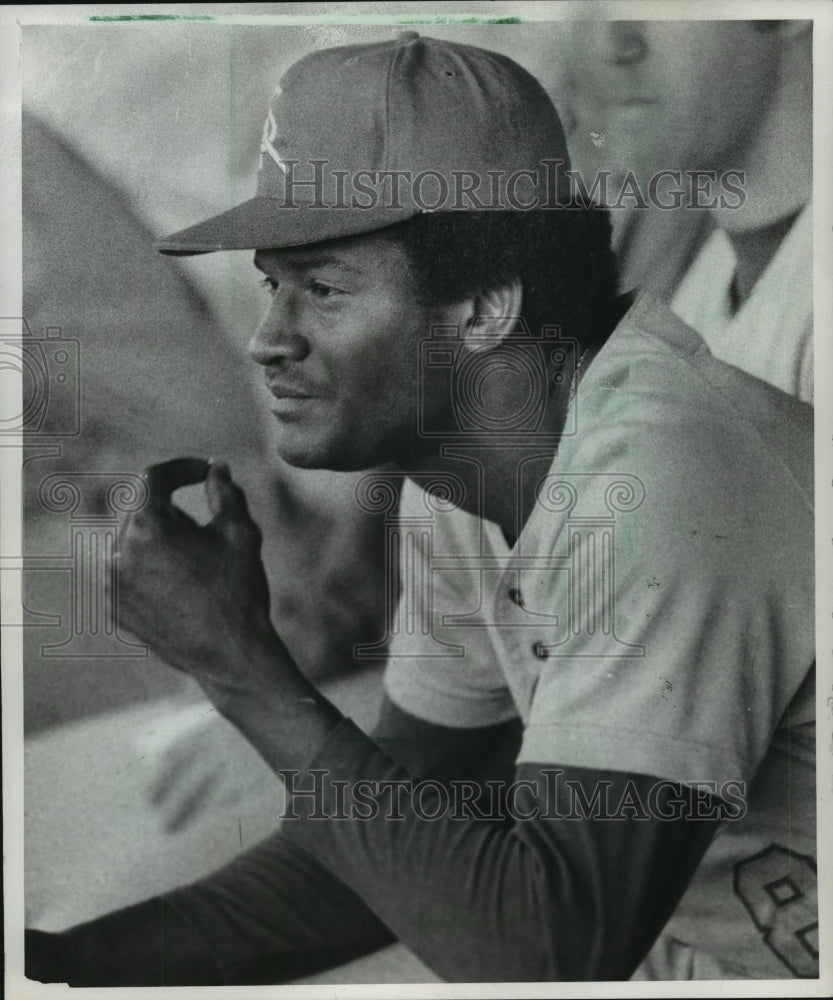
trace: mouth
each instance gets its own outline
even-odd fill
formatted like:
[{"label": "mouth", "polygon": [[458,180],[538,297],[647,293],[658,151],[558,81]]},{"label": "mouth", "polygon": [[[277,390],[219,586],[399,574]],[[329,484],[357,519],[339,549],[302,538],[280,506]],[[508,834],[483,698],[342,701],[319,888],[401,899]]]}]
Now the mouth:
[{"label": "mouth", "polygon": [[265,381],[266,387],[273,398],[269,405],[269,409],[274,417],[284,424],[288,422],[293,423],[301,419],[318,397],[309,387],[280,379],[267,377]]},{"label": "mouth", "polygon": [[284,382],[274,379],[266,379],[266,386],[271,395],[278,401],[289,400],[302,400],[312,398],[312,393],[305,387],[301,387],[296,384]]},{"label": "mouth", "polygon": [[283,387],[277,387],[275,388],[269,387],[269,391],[276,401],[285,401],[290,400],[299,401],[312,398],[309,393],[299,391],[293,388]]},{"label": "mouth", "polygon": [[643,108],[655,105],[658,102],[654,99],[642,96],[624,94],[612,89],[601,90],[592,95],[588,95],[590,100],[594,101],[599,106],[611,108]]},{"label": "mouth", "polygon": [[633,97],[620,98],[611,101],[610,104],[615,107],[622,109],[643,109],[654,106],[656,102],[647,98]]},{"label": "mouth", "polygon": [[283,395],[276,397],[269,405],[269,410],[274,418],[282,424],[298,422],[310,412],[309,408],[314,402],[313,398],[309,396]]}]

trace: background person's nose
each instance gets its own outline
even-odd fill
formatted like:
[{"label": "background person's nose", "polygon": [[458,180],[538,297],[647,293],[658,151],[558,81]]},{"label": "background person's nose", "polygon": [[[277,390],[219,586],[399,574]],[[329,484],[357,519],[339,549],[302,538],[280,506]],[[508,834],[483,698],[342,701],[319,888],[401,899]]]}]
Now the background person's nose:
[{"label": "background person's nose", "polygon": [[639,21],[619,21],[606,24],[607,34],[605,53],[606,61],[610,64],[616,66],[627,66],[643,61],[648,51],[648,45],[643,22]]}]

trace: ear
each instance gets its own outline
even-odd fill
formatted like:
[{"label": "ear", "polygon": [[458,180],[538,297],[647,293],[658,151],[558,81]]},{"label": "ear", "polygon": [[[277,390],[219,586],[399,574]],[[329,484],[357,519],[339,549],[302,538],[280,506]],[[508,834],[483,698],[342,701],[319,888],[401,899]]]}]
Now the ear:
[{"label": "ear", "polygon": [[471,350],[489,350],[503,342],[516,328],[522,314],[523,294],[520,279],[515,278],[498,287],[478,293],[470,302],[470,314],[464,325],[463,340]]}]

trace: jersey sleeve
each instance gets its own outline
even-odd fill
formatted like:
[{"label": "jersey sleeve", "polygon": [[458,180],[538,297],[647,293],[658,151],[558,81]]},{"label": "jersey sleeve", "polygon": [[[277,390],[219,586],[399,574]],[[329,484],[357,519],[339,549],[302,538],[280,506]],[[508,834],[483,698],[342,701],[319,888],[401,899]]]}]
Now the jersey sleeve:
[{"label": "jersey sleeve", "polygon": [[402,711],[437,725],[465,728],[487,727],[517,717],[517,711],[505,680],[490,628],[480,627],[480,612],[491,582],[489,571],[482,569],[478,557],[482,551],[491,551],[490,526],[459,509],[440,510],[425,501],[424,491],[412,480],[407,480],[402,491],[398,520],[389,553],[389,572],[399,572],[399,599],[389,614],[391,638],[384,683],[387,695]]},{"label": "jersey sleeve", "polygon": [[[643,501],[616,520],[609,570],[612,580],[602,622],[587,623],[564,590],[553,589],[552,599],[570,620],[564,640],[550,647],[529,706],[528,723],[519,760],[629,771],[682,781],[711,781],[717,785],[753,779],[781,720],[813,661],[813,519],[806,482],[812,483],[812,428],[797,428],[788,461],[786,440],[768,441],[743,409],[744,396],[730,380],[732,406],[718,391],[687,395],[683,377],[633,392],[613,384],[596,386],[584,409],[581,442],[565,461],[573,474],[586,473],[582,510],[599,509],[608,473],[624,473],[640,484]],[[566,517],[552,544],[577,572],[589,574],[577,589],[586,594],[606,581],[592,573],[598,539],[585,523]],[[761,394],[758,388],[749,396],[751,407]],[[774,427],[782,414],[771,408]]]}]

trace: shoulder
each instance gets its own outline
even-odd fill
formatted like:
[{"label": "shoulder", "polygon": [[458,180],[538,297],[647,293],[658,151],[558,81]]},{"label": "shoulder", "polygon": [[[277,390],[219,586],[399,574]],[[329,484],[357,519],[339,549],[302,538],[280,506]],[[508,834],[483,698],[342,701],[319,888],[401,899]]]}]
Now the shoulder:
[{"label": "shoulder", "polygon": [[[633,559],[639,561],[638,548],[652,561],[664,553],[670,566],[686,560],[686,572],[734,577],[743,567],[765,585],[777,568],[794,567],[796,576],[813,561],[813,453],[812,408],[747,374],[713,358],[700,336],[651,298],[642,295],[598,355],[580,385],[568,431],[559,450],[557,470],[561,476],[575,477],[600,514],[619,518],[628,531]],[[642,499],[637,508],[623,515],[605,508],[612,477],[627,480]]]},{"label": "shoulder", "polygon": [[581,464],[628,460],[661,480],[665,490],[690,496],[708,483],[711,495],[727,490],[734,495],[733,483],[754,486],[753,498],[772,500],[778,497],[811,510],[813,487],[813,407],[747,373],[714,357],[701,336],[650,295],[642,293],[592,363],[580,385],[562,449],[566,460]]}]

